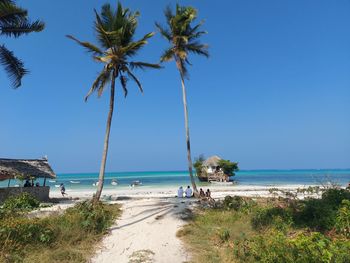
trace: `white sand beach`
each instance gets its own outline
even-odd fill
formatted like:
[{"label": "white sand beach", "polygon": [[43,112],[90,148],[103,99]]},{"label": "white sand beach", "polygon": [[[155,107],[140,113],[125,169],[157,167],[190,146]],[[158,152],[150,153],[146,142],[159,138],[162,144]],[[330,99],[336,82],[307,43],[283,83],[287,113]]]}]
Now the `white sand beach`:
[{"label": "white sand beach", "polygon": [[92,261],[97,263],[124,262],[166,262],[170,263],[185,262],[189,260],[189,256],[187,251],[182,245],[180,240],[176,236],[176,231],[186,222],[181,218],[186,216],[186,209],[192,205],[193,200],[189,200],[173,198],[166,198],[145,198],[132,200],[122,201],[122,207],[123,213],[121,217],[111,229],[110,233],[104,240]]},{"label": "white sand beach", "polygon": [[[172,187],[154,188],[140,187],[136,188],[116,190],[104,189],[102,199],[120,203],[122,207],[123,212],[121,216],[110,229],[110,233],[105,237],[97,249],[95,255],[91,261],[95,263],[130,262],[157,262],[161,263],[165,262],[169,263],[186,262],[190,260],[190,255],[181,242],[176,236],[177,231],[186,223],[186,218],[197,203],[197,199],[176,198],[176,189]],[[227,195],[236,195],[254,197],[263,197],[272,196],[269,190],[272,186],[213,186],[211,188],[213,198],[218,199],[224,198]],[[83,199],[91,198],[95,190],[71,190],[67,189],[68,197],[74,199],[73,203]],[[304,188],[307,186],[299,185],[284,185],[277,188],[286,191],[296,191],[297,188]],[[56,191],[51,191],[51,197],[60,197],[60,193]],[[61,209],[68,207],[66,204],[59,204],[54,207]]]},{"label": "white sand beach", "polygon": [[[226,186],[218,185],[214,185],[207,187],[211,190],[213,198],[222,198],[228,195],[234,195],[252,197],[263,197],[272,196],[268,189],[277,188],[284,191],[295,191],[299,188],[306,188],[311,185],[294,185],[262,186],[230,185]],[[139,186],[141,187],[129,188],[104,189],[102,193],[102,199],[110,199],[114,200],[119,198],[123,199],[124,197],[131,198],[175,197],[177,193],[177,189],[175,186],[159,187],[151,187]],[[70,189],[66,188],[67,197],[84,199],[92,197],[96,190],[94,189]],[[58,198],[62,196],[58,189],[51,188],[50,197]]]}]

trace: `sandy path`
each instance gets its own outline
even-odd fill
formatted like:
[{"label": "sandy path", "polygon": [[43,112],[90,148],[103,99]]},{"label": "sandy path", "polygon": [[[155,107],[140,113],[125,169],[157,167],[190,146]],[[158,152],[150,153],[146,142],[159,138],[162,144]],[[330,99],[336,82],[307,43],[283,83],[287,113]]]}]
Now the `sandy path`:
[{"label": "sandy path", "polygon": [[177,231],[185,222],[180,217],[184,215],[183,211],[190,205],[191,201],[187,200],[181,200],[174,198],[153,198],[151,199],[129,200],[122,203],[123,214],[117,221],[117,225],[113,226],[111,232],[103,241],[102,248],[98,250],[91,262],[106,263],[112,262],[127,263],[141,262],[178,263],[189,261],[189,256],[181,242],[176,236]]}]

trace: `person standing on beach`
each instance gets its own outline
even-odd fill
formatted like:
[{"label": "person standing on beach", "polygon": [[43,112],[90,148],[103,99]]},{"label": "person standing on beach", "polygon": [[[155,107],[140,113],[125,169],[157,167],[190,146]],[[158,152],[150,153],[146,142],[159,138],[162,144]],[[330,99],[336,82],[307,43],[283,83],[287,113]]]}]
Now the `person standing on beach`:
[{"label": "person standing on beach", "polygon": [[192,196],[192,188],[191,190],[190,186],[188,186],[185,192],[186,198],[191,198]]},{"label": "person standing on beach", "polygon": [[60,190],[63,197],[65,196],[63,195],[66,195],[65,191],[65,187],[63,183],[61,183],[60,186]]}]

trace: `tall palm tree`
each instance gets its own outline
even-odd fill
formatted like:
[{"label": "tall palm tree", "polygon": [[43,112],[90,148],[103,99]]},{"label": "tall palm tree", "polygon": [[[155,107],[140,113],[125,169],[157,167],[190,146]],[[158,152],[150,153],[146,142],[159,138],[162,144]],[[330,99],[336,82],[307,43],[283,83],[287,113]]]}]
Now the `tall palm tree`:
[{"label": "tall palm tree", "polygon": [[[16,38],[22,35],[27,34],[34,32],[39,32],[43,30],[45,26],[43,22],[37,20],[31,23],[28,18],[28,14],[27,10],[17,6],[12,0],[0,0],[0,35],[10,37],[14,37]],[[28,70],[24,68],[23,62],[15,56],[13,52],[9,50],[2,44],[0,47],[0,63],[4,66],[7,73],[12,82],[13,87],[17,88],[21,86],[21,81],[23,76],[28,73]]]},{"label": "tall palm tree", "polygon": [[103,68],[92,85],[85,99],[85,102],[92,93],[96,92],[99,98],[106,88],[108,83],[110,83],[110,100],[106,131],[105,135],[103,152],[99,175],[98,186],[94,200],[99,201],[103,187],[105,169],[109,143],[109,138],[113,112],[114,108],[115,86],[116,79],[119,79],[125,98],[128,94],[127,85],[127,81],[130,79],[136,83],[141,92],[143,92],[141,83],[133,73],[133,69],[138,68],[142,69],[151,68],[159,69],[161,67],[157,64],[153,64],[144,62],[135,62],[130,60],[141,48],[147,44],[147,40],[152,37],[155,33],[148,33],[142,39],[135,41],[133,39],[138,23],[137,19],[140,14],[123,8],[120,2],[115,12],[112,8],[109,4],[103,5],[100,15],[95,9],[96,20],[95,21],[95,29],[97,37],[97,45],[87,42],[82,42],[69,34],[68,37],[87,49],[91,53],[94,60],[103,64]]},{"label": "tall palm tree", "polygon": [[164,12],[166,19],[167,27],[163,27],[159,23],[155,23],[162,36],[170,43],[170,47],[164,51],[161,57],[161,62],[165,62],[174,60],[180,75],[182,87],[183,100],[185,123],[186,137],[188,168],[191,181],[195,194],[198,195],[198,191],[196,185],[193,175],[190,141],[189,127],[187,101],[185,83],[185,78],[188,78],[188,74],[187,65],[191,65],[188,58],[190,53],[201,55],[207,57],[209,56],[208,49],[208,45],[199,43],[199,39],[202,35],[208,33],[205,31],[200,31],[203,21],[193,27],[192,24],[197,17],[197,10],[192,7],[184,7],[177,4],[175,13],[174,15],[170,7],[167,7]]}]

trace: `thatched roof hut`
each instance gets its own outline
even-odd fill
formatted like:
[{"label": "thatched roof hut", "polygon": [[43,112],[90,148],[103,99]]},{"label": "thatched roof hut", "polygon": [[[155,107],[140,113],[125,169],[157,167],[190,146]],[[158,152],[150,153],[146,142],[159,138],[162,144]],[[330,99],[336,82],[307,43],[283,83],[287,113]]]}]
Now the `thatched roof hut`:
[{"label": "thatched roof hut", "polygon": [[207,159],[203,162],[203,166],[206,167],[217,167],[220,165],[218,164],[221,159],[219,156],[213,155],[215,156],[212,156]]},{"label": "thatched roof hut", "polygon": [[42,178],[48,178],[52,179],[56,178],[56,175],[50,166],[46,158],[40,159],[0,159],[0,181],[8,179],[13,179],[19,176],[22,177],[26,177],[31,178],[29,177]]}]

